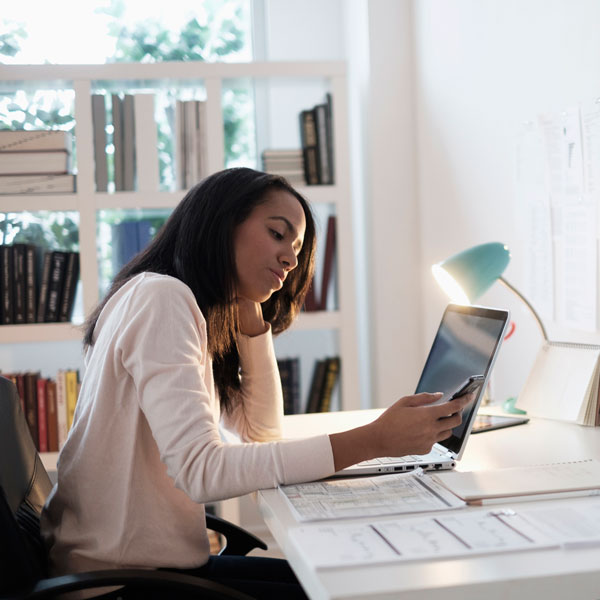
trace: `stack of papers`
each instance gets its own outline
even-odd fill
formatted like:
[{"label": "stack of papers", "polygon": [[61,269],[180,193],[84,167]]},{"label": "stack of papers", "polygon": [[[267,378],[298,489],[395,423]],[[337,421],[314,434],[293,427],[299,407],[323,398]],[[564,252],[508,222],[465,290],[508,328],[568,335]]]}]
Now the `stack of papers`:
[{"label": "stack of papers", "polygon": [[281,491],[289,502],[297,520],[302,521],[376,516],[444,510],[465,506],[465,502],[458,498],[420,469],[407,473],[317,482],[293,485],[280,486]]}]

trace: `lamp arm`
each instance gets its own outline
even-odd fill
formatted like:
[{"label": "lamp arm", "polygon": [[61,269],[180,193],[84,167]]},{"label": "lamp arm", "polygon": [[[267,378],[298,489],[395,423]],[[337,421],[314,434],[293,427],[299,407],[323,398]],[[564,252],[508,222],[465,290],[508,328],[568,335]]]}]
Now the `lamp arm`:
[{"label": "lamp arm", "polygon": [[546,330],[543,324],[541,319],[538,314],[528,300],[514,287],[509,283],[501,276],[497,279],[503,284],[523,301],[533,315],[540,329],[545,341],[549,340]]}]

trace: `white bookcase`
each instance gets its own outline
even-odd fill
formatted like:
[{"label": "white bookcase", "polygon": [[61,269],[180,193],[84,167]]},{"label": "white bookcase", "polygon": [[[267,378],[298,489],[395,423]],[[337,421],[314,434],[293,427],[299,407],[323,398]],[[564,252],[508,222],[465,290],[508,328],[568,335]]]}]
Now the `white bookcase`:
[{"label": "white bookcase", "polygon": [[[97,236],[97,211],[105,209],[145,209],[174,207],[184,195],[183,191],[156,192],[95,192],[91,95],[101,82],[109,82],[111,88],[134,88],[142,85],[158,89],[199,82],[206,90],[208,125],[206,132],[210,173],[225,167],[222,103],[223,85],[229,80],[244,79],[261,85],[292,86],[317,79],[332,94],[334,105],[333,118],[336,185],[302,187],[298,189],[313,205],[326,204],[332,206],[337,218],[336,250],[338,310],[303,313],[285,336],[314,331],[331,330],[337,338],[337,352],[342,359],[340,408],[347,410],[360,408],[358,372],[357,324],[355,302],[350,178],[349,167],[346,67],[344,62],[185,63],[173,62],[156,64],[46,65],[3,66],[0,70],[0,85],[3,94],[18,89],[33,91],[40,89],[72,89],[74,93],[75,140],[77,159],[77,189],[76,193],[0,196],[0,208],[3,212],[40,211],[75,211],[79,213],[80,273],[85,314],[94,307],[99,298]],[[0,344],[47,343],[50,351],[52,342],[71,340],[75,343],[81,339],[81,331],[71,324],[0,325]],[[298,113],[288,117],[295,120],[293,127],[298,127]],[[265,95],[256,93],[257,104]],[[257,122],[257,133],[265,129]],[[31,365],[30,369],[38,369],[43,365]],[[258,120],[262,111],[257,107]]]}]

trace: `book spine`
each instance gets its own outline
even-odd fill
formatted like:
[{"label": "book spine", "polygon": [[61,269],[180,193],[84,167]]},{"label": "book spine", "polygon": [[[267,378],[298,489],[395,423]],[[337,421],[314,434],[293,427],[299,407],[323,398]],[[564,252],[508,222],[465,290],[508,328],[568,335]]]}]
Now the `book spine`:
[{"label": "book spine", "polygon": [[63,446],[67,438],[68,432],[67,402],[66,397],[66,383],[65,378],[66,372],[63,370],[59,370],[56,377],[56,393],[57,415],[57,433],[59,449]]},{"label": "book spine", "polygon": [[41,271],[39,280],[40,282],[37,309],[37,322],[41,323],[45,322],[45,317],[48,295],[52,257],[52,252],[46,251],[43,256]]},{"label": "book spine", "polygon": [[79,275],[79,253],[69,251],[66,264],[66,270],[60,308],[59,319],[60,322],[67,322],[71,320],[72,313],[76,289]]},{"label": "book spine", "polygon": [[286,358],[287,359],[279,359],[277,362],[280,375],[283,399],[283,406],[284,414],[294,414],[291,394],[290,381],[291,374],[290,369],[290,360]]},{"label": "book spine", "polygon": [[339,377],[340,367],[340,361],[339,357],[332,357],[327,360],[327,366],[320,403],[319,412],[329,412],[331,407],[331,402],[334,389]]},{"label": "book spine", "polygon": [[46,385],[46,379],[39,376],[36,383],[37,385],[37,412],[38,434],[38,447],[40,452],[47,452],[49,447],[48,442],[48,432],[47,423],[48,415],[47,408]]},{"label": "book spine", "polygon": [[34,373],[29,372],[24,374],[25,408],[25,414],[27,423],[33,440],[37,449],[39,450],[38,421],[37,417],[38,413],[37,398],[37,381],[38,375]]},{"label": "book spine", "polygon": [[66,269],[67,252],[55,251],[52,254],[52,263],[51,268],[45,319],[46,322],[57,322],[58,319]]},{"label": "book spine", "polygon": [[305,110],[300,113],[300,120],[301,140],[303,155],[304,168],[306,183],[312,185],[319,183],[319,168],[317,152],[317,137],[315,119],[313,110]]},{"label": "book spine", "polygon": [[56,383],[54,380],[48,379],[46,385],[47,424],[48,438],[48,451],[53,452],[59,451],[58,434],[57,401],[56,392]]},{"label": "book spine", "polygon": [[65,150],[70,152],[72,147],[72,133],[61,130],[2,130],[0,133],[0,151],[29,150]]},{"label": "book spine", "polygon": [[26,323],[36,323],[37,293],[36,268],[36,254],[37,250],[35,246],[31,244],[27,244],[25,249],[26,255],[25,265],[26,277]]},{"label": "book spine", "polygon": [[122,107],[122,101],[117,94],[112,94],[111,98],[112,108],[113,136],[113,141],[114,151],[113,155],[114,167],[114,177],[115,191],[124,191],[123,138]]},{"label": "book spine", "polygon": [[157,191],[159,187],[159,170],[158,147],[157,126],[155,116],[155,98],[153,94],[138,94],[134,95],[135,137],[137,191]]},{"label": "book spine", "polygon": [[26,175],[0,176],[0,194],[20,194],[49,193],[74,192],[76,178],[75,174],[48,175]]},{"label": "book spine", "polygon": [[25,383],[24,374],[20,373],[15,375],[15,384],[17,388],[23,412],[26,416],[25,395]]},{"label": "book spine", "polygon": [[136,159],[135,152],[135,145],[134,102],[133,95],[129,94],[124,94],[122,108],[123,116],[123,189],[127,191],[133,191],[135,188],[135,163]]},{"label": "book spine", "polygon": [[326,113],[327,145],[327,151],[329,159],[329,166],[330,184],[335,184],[335,173],[334,146],[333,139],[334,135],[333,126],[333,107],[332,94],[327,92],[326,97],[326,103],[327,109]]},{"label": "book spine", "polygon": [[335,215],[330,215],[328,218],[325,251],[322,274],[321,291],[321,297],[319,303],[319,310],[327,310],[328,295],[335,256],[336,240],[336,219]]},{"label": "book spine", "polygon": [[290,359],[290,380],[291,402],[293,414],[297,414],[301,413],[301,404],[300,381],[300,357],[294,357]]},{"label": "book spine", "polygon": [[13,244],[13,286],[14,320],[15,324],[22,324],[26,322],[26,295],[25,250],[25,244]]},{"label": "book spine", "polygon": [[320,359],[315,362],[309,395],[308,398],[306,412],[309,413],[319,412],[319,408],[322,388],[324,383],[324,379],[326,374],[327,363],[327,359]]},{"label": "book spine", "polygon": [[328,143],[327,118],[327,104],[319,104],[314,108],[317,136],[317,151],[319,163],[319,173],[320,177],[319,184],[332,184],[329,158]]},{"label": "book spine", "polygon": [[77,387],[78,380],[77,371],[73,370],[66,370],[65,375],[66,401],[67,415],[67,428],[69,431],[73,423],[78,394]]},{"label": "book spine", "polygon": [[175,139],[175,153],[174,151],[176,182],[176,186],[178,190],[185,189],[186,185],[185,176],[185,126],[184,103],[182,100],[176,100],[175,105],[174,123]]},{"label": "book spine", "polygon": [[95,171],[95,175],[96,191],[105,193],[108,189],[108,176],[106,146],[106,115],[105,96],[102,94],[93,94],[91,98],[92,105],[93,136]]},{"label": "book spine", "polygon": [[0,288],[2,307],[2,324],[14,324],[13,281],[13,250],[12,246],[4,245],[0,247],[1,257],[1,271]]}]

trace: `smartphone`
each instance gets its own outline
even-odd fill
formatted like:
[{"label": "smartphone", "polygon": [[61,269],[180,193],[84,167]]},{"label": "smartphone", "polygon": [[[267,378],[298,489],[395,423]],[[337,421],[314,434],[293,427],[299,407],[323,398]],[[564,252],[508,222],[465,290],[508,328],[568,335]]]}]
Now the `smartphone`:
[{"label": "smartphone", "polygon": [[461,396],[471,393],[477,390],[483,383],[485,379],[484,375],[479,374],[471,376],[463,382],[457,390],[452,394],[448,400],[450,401]]}]

